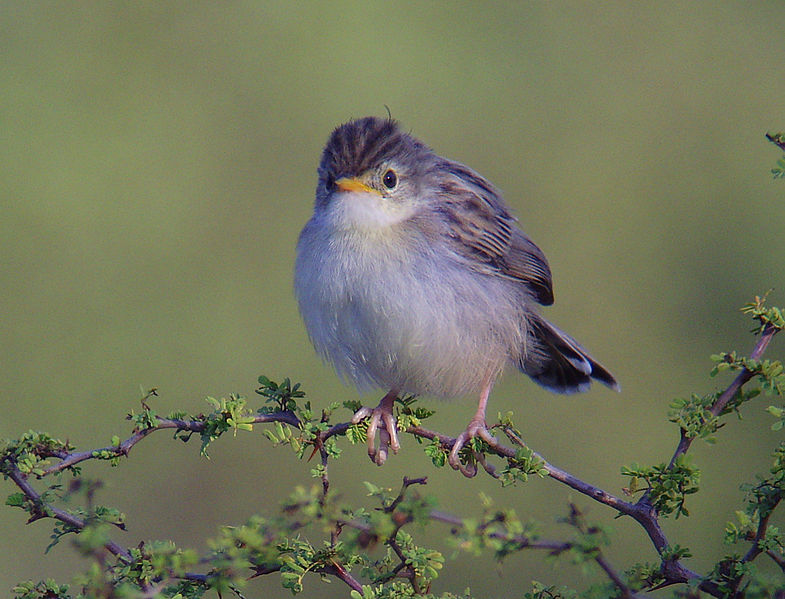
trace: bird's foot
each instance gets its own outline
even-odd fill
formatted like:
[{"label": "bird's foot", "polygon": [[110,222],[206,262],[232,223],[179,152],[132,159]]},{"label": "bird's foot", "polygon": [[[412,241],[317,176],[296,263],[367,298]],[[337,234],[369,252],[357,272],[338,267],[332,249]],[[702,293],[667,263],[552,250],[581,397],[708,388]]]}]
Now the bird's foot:
[{"label": "bird's foot", "polygon": [[465,465],[460,462],[459,454],[468,441],[478,436],[488,444],[494,445],[498,442],[491,434],[486,425],[484,418],[473,418],[463,432],[457,437],[448,457],[448,462],[454,469],[458,470],[465,476],[471,478],[477,474],[477,458]]},{"label": "bird's foot", "polygon": [[[382,465],[386,461],[389,449],[396,454],[400,448],[397,432],[397,422],[393,412],[393,406],[396,395],[388,395],[384,397],[376,408],[361,407],[354,415],[351,421],[354,425],[367,418],[370,418],[366,435],[367,439],[368,454],[371,460],[378,465]],[[376,448],[376,435],[378,429],[379,435],[379,446]]]}]

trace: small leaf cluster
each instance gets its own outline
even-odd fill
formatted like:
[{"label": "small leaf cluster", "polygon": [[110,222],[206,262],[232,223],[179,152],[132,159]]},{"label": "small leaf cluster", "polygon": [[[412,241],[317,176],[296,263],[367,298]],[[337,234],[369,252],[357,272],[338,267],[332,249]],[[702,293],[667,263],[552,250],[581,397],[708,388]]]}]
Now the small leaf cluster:
[{"label": "small leaf cluster", "polygon": [[717,399],[717,393],[704,395],[692,394],[689,399],[677,398],[672,401],[669,407],[668,417],[669,421],[678,424],[684,436],[691,439],[696,438],[702,439],[709,443],[717,442],[714,434],[722,426],[718,416],[714,415],[710,409],[715,403]]},{"label": "small leaf cluster", "polygon": [[296,407],[296,400],[305,396],[305,394],[300,387],[300,382],[293,385],[288,377],[279,384],[262,374],[258,379],[260,386],[256,389],[256,393],[264,397],[267,404],[271,404],[260,409],[259,413],[268,413],[290,411],[294,411]]},{"label": "small leaf cluster", "polygon": [[157,388],[150,389],[146,393],[142,387],[140,390],[142,394],[140,401],[142,408],[141,412],[137,414],[132,410],[127,414],[126,419],[134,423],[134,431],[140,431],[154,429],[158,424],[158,418],[155,412],[149,406],[148,401],[153,397],[158,397],[158,392]]},{"label": "small leaf cluster", "polygon": [[785,178],[785,155],[777,160],[776,166],[771,169],[774,179]]},{"label": "small leaf cluster", "polygon": [[745,484],[740,487],[745,493],[745,505],[743,510],[736,511],[736,521],[726,523],[724,541],[728,545],[734,545],[745,542],[751,543],[751,549],[743,556],[736,554],[728,555],[715,566],[708,578],[729,595],[739,589],[744,578],[744,596],[760,598],[774,596],[772,592],[777,585],[761,575],[752,560],[760,553],[766,553],[779,564],[785,564],[785,534],[776,526],[770,524],[769,520],[775,509],[785,498],[785,442],[781,442],[773,454],[773,462],[766,477],[757,476],[758,482]]},{"label": "small leaf cluster", "polygon": [[[47,467],[51,464],[51,459],[65,455],[74,448],[71,444],[52,437],[46,433],[29,430],[17,440],[4,439],[0,440],[0,470],[6,478],[12,469],[16,469],[24,475],[43,476]],[[78,468],[71,468],[72,473],[78,474]]]},{"label": "small leaf cluster", "polygon": [[585,571],[594,566],[595,561],[601,552],[602,548],[610,544],[610,532],[606,527],[596,523],[589,523],[582,512],[575,504],[571,504],[568,516],[560,519],[560,521],[573,527],[577,532],[573,540],[565,545],[565,552],[573,564],[581,566]]},{"label": "small leaf cluster", "polygon": [[302,436],[289,427],[280,422],[273,422],[270,428],[265,428],[263,433],[275,446],[285,445],[289,445],[296,455],[303,456],[304,448]]},{"label": "small leaf cluster", "polygon": [[[781,577],[764,575],[759,569],[754,562],[748,561],[743,557],[735,554],[727,556],[718,562],[701,582],[707,582],[716,587],[716,595],[729,598],[742,597],[746,599],[772,599],[780,596],[783,589]],[[694,584],[700,582],[696,580]]]},{"label": "small leaf cluster", "polygon": [[70,534],[77,534],[82,535],[76,544],[89,554],[94,549],[93,545],[102,546],[109,538],[110,525],[125,531],[125,514],[116,508],[98,505],[91,509],[77,508],[68,510],[69,514],[77,516],[86,523],[86,527],[81,529],[71,524],[57,520],[50,538],[51,540],[45,551],[46,553],[64,537]]},{"label": "small leaf cluster", "polygon": [[[333,412],[341,405],[337,402],[333,402],[321,411],[320,418],[316,418],[309,401],[295,407],[295,413],[300,423],[302,447],[299,452],[294,445],[293,447],[297,456],[302,459],[305,455],[305,447],[312,447],[314,452],[321,450],[330,458],[338,458],[342,451],[338,445],[336,436],[326,437],[325,433],[331,428],[330,419]],[[322,475],[322,467],[320,463],[312,472],[313,477]]]},{"label": "small leaf cluster", "polygon": [[626,467],[622,467],[621,474],[631,478],[627,490],[630,495],[640,491],[645,491],[648,495],[650,502],[660,515],[666,516],[675,512],[675,517],[689,516],[689,512],[685,506],[687,496],[699,491],[700,472],[692,463],[690,456],[683,454],[676,458],[672,466],[663,463],[653,466],[642,466],[635,464]]},{"label": "small leaf cluster", "polygon": [[363,570],[363,575],[368,577],[376,584],[391,584],[397,586],[394,581],[402,572],[409,581],[410,592],[414,594],[421,594],[427,591],[442,569],[445,559],[442,553],[435,549],[417,545],[413,536],[400,527],[396,527],[391,535],[383,540],[387,546],[386,552],[381,559],[373,560],[369,559],[368,564]]},{"label": "small leaf cluster", "polygon": [[[331,403],[321,410],[320,418],[316,418],[310,401],[298,403],[298,399],[304,398],[305,394],[299,382],[292,384],[289,378],[285,378],[280,384],[263,375],[258,379],[261,386],[255,391],[265,398],[267,404],[256,411],[260,414],[274,414],[284,412],[292,414],[298,423],[298,431],[293,431],[291,427],[279,422],[274,423],[273,430],[266,429],[264,434],[276,445],[288,444],[297,456],[301,459],[307,455],[311,456],[318,450],[322,450],[330,457],[338,457],[341,452],[333,436],[325,438],[325,434],[330,428],[330,419],[333,412],[342,405],[338,402]],[[324,476],[324,466],[319,464],[312,471],[312,477]],[[353,440],[359,433],[356,429],[342,433],[349,436],[354,432]],[[310,455],[306,451],[309,447],[314,450]]]},{"label": "small leaf cluster", "polygon": [[623,596],[619,590],[614,584],[609,582],[593,584],[583,591],[579,592],[568,587],[557,585],[546,585],[537,581],[532,581],[532,590],[523,595],[524,599],[613,599]]},{"label": "small leaf cluster", "polygon": [[434,466],[441,468],[447,465],[447,461],[449,453],[449,449],[437,439],[433,439],[430,444],[426,445],[423,452],[430,458]]},{"label": "small leaf cluster", "polygon": [[770,476],[760,479],[757,484],[748,488],[742,486],[742,489],[747,491],[748,500],[749,500],[761,517],[767,517],[785,497],[785,442],[781,442],[773,454],[774,459],[769,471]]},{"label": "small leaf cluster", "polygon": [[19,508],[26,512],[30,515],[28,523],[45,517],[51,517],[53,513],[47,501],[54,497],[57,497],[60,485],[52,485],[42,494],[40,500],[35,500],[20,492],[11,494],[6,498],[5,505]]},{"label": "small leaf cluster", "polygon": [[[777,165],[770,170],[774,179],[785,178],[785,155],[777,161]],[[785,133],[777,133],[773,134],[767,133],[766,138],[781,149],[785,149]]]},{"label": "small leaf cluster", "polygon": [[130,549],[131,561],[118,563],[113,570],[114,576],[142,588],[170,579],[172,580],[186,576],[188,572],[199,564],[199,557],[196,551],[179,549],[171,540],[155,540],[141,543],[136,547]]},{"label": "small leaf cluster", "polygon": [[91,455],[95,459],[110,461],[110,466],[115,467],[119,465],[120,459],[123,454],[120,437],[114,434],[111,438],[111,446],[108,448],[104,448],[93,451]]},{"label": "small leaf cluster", "polygon": [[494,558],[501,562],[505,557],[537,542],[539,535],[536,524],[532,522],[522,522],[513,509],[494,509],[488,496],[480,495],[485,510],[479,519],[469,518],[463,520],[464,527],[454,535],[453,542],[456,547],[463,551],[478,555],[489,549],[493,552]]},{"label": "small leaf cluster", "polygon": [[771,327],[777,330],[781,330],[785,329],[785,312],[779,307],[766,305],[766,298],[768,294],[761,296],[755,296],[752,302],[745,304],[741,309],[742,312],[749,315],[754,319],[758,321],[758,325],[750,331],[757,334],[762,333],[767,327]]},{"label": "small leaf cluster", "polygon": [[[395,403],[397,408],[396,414],[398,425],[398,430],[404,431],[411,427],[421,427],[422,421],[432,416],[435,412],[418,405],[415,395],[408,395],[401,398],[397,398]],[[421,438],[417,438],[421,443]]]},{"label": "small leaf cluster", "polygon": [[513,412],[509,411],[503,415],[498,413],[499,424],[494,427],[502,430],[513,443],[518,446],[514,457],[508,459],[506,466],[498,475],[502,486],[514,485],[518,482],[527,482],[531,474],[543,478],[548,475],[548,471],[544,467],[544,460],[540,457],[523,442],[521,433],[513,421]]},{"label": "small leaf cluster", "polygon": [[[231,431],[236,435],[237,431],[252,431],[255,420],[255,412],[248,407],[246,398],[237,394],[230,394],[229,397],[223,397],[219,399],[207,396],[205,400],[212,409],[209,413],[190,416],[182,412],[173,412],[166,417],[170,420],[184,423],[188,420],[201,425],[199,432],[201,442],[200,455],[209,459],[208,446],[226,432]],[[182,429],[177,429],[174,436],[184,442],[188,442],[194,433],[194,430]],[[145,413],[149,413],[151,421],[158,425],[158,417],[149,407],[145,405]]]},{"label": "small leaf cluster", "polygon": [[776,508],[785,498],[785,442],[781,442],[773,454],[773,463],[769,470],[769,476],[764,477],[758,476],[758,482],[745,484],[740,487],[745,493],[746,506],[743,512],[737,513],[742,528],[732,536],[734,542],[743,534],[749,535],[751,527],[759,525],[762,520],[767,520]]},{"label": "small leaf cluster", "polygon": [[211,442],[227,431],[232,430],[236,434],[238,430],[253,431],[254,413],[247,406],[246,398],[238,395],[232,394],[227,398],[216,399],[208,396],[205,400],[213,407],[213,411],[204,417],[204,427],[200,434],[201,442],[200,452],[203,456],[208,457],[207,449]]},{"label": "small leaf cluster", "polygon": [[[299,428],[295,429],[280,422],[274,422],[271,429],[265,429],[264,435],[276,445],[288,445],[299,459],[310,458],[318,451],[323,451],[327,457],[336,458],[340,456],[342,450],[337,444],[335,436],[326,437],[325,434],[330,428],[329,418],[332,411],[341,405],[336,402],[324,409],[320,419],[315,419],[310,402],[305,401],[302,405],[294,404],[292,413],[296,416]],[[311,469],[311,476],[316,477],[322,477],[326,475],[325,465],[320,463]]]},{"label": "small leaf cluster", "polygon": [[785,426],[785,407],[781,406],[769,406],[766,411],[773,416],[778,420],[772,424],[770,428],[774,431],[782,430]]},{"label": "small leaf cluster", "polygon": [[[714,376],[722,372],[733,370],[737,371],[748,370],[753,376],[757,377],[763,391],[768,394],[785,395],[785,368],[779,360],[757,360],[740,356],[733,352],[724,352],[719,354],[712,355],[712,360],[716,363],[710,374]],[[749,397],[742,397],[740,403],[755,396],[761,392],[757,392]]]},{"label": "small leaf cluster", "polygon": [[641,562],[635,564],[625,571],[625,578],[631,589],[636,591],[655,587],[665,581],[660,563]]},{"label": "small leaf cluster", "polygon": [[543,466],[545,462],[528,447],[519,447],[516,451],[514,458],[508,459],[506,467],[499,473],[499,479],[503,487],[504,486],[514,485],[518,482],[527,482],[530,475],[535,475],[541,478],[547,477],[548,472]]},{"label": "small leaf cluster", "polygon": [[30,581],[20,582],[11,589],[16,599],[71,599],[68,585],[61,585],[57,583],[52,579],[45,579],[47,580],[36,582]]},{"label": "small leaf cluster", "polygon": [[554,585],[547,585],[535,580],[532,583],[532,590],[523,595],[524,599],[578,599],[579,595],[576,591],[567,587]]},{"label": "small leaf cluster", "polygon": [[[108,539],[108,525],[94,520],[76,534],[74,546],[83,554],[94,558],[91,567],[74,578],[74,586],[80,590],[77,599],[102,599],[106,597],[115,597],[119,599],[135,599],[145,594],[174,599],[199,599],[210,586],[201,580],[188,580],[188,570],[198,564],[199,560],[195,552],[179,550],[171,541],[143,542],[131,549],[129,557],[112,563],[108,560],[104,546]],[[18,584],[13,590],[15,599],[71,599],[69,585],[60,585],[51,579],[35,583],[31,581]]]},{"label": "small leaf cluster", "polygon": [[[371,546],[382,542],[386,547],[386,553],[379,559],[374,559],[368,554],[362,573],[376,585],[387,585],[401,592],[401,584],[394,579],[402,576],[408,579],[408,588],[402,596],[427,594],[431,584],[438,576],[445,560],[441,552],[433,548],[418,546],[413,535],[403,528],[411,524],[424,528],[431,523],[430,515],[435,505],[435,499],[430,496],[423,496],[411,490],[411,486],[426,484],[426,479],[405,479],[401,489],[396,495],[391,489],[379,487],[369,482],[365,483],[369,496],[379,501],[380,507],[373,511],[362,510],[354,512],[355,522],[359,525],[353,539],[362,546]],[[381,596],[379,587],[372,586],[367,590]]]},{"label": "small leaf cluster", "polygon": [[322,574],[337,569],[347,569],[364,562],[364,557],[351,551],[347,545],[339,541],[335,542],[324,540],[321,547],[317,549],[310,541],[300,537],[293,537],[285,540],[276,546],[280,556],[280,573],[282,587],[289,590],[294,594],[300,593],[304,588],[304,579],[308,573]]},{"label": "small leaf cluster", "polygon": [[387,585],[382,586],[362,585],[362,593],[353,589],[350,593],[351,599],[404,599],[414,597],[421,599],[471,599],[472,595],[469,589],[466,589],[463,594],[459,595],[449,592],[445,592],[439,595],[428,593],[416,593],[411,586],[402,581],[398,581]]},{"label": "small leaf cluster", "polygon": [[222,526],[219,537],[209,542],[211,553],[210,560],[213,566],[212,575],[214,580],[223,575],[227,584],[242,585],[245,575],[237,566],[247,567],[257,572],[275,571],[280,568],[280,552],[278,547],[286,541],[286,535],[293,530],[288,521],[282,517],[266,518],[255,514],[248,522],[239,526]]}]

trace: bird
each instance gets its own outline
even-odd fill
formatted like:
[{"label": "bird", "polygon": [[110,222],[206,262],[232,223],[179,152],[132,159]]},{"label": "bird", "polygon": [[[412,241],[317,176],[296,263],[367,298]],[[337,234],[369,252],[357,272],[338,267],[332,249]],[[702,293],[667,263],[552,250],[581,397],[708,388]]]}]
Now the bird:
[{"label": "bird", "polygon": [[458,162],[440,156],[390,118],[372,116],[348,121],[332,130],[320,159],[313,214],[302,230],[297,243],[294,284],[299,310],[316,351],[331,365],[342,379],[363,391],[379,387],[387,392],[375,408],[361,407],[352,418],[354,424],[369,418],[367,433],[368,455],[379,466],[400,448],[393,402],[405,394],[452,398],[473,394],[478,397],[477,409],[464,431],[457,436],[448,456],[448,464],[470,477],[472,471],[461,464],[460,450],[476,436],[490,443],[495,440],[487,427],[485,414],[492,387],[504,369],[513,366],[550,391],[565,394],[587,391],[594,380],[619,391],[618,381],[574,339],[541,316],[537,308],[554,302],[551,269],[541,249],[522,231],[497,188],[477,172]]}]

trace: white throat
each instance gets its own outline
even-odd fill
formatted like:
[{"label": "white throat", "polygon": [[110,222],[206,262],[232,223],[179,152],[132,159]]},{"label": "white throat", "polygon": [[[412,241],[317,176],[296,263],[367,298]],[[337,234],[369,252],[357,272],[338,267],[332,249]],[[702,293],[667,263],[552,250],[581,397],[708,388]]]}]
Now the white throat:
[{"label": "white throat", "polygon": [[414,212],[413,206],[404,206],[397,202],[372,192],[354,191],[335,192],[328,209],[330,219],[337,229],[372,232],[386,229],[410,217]]}]

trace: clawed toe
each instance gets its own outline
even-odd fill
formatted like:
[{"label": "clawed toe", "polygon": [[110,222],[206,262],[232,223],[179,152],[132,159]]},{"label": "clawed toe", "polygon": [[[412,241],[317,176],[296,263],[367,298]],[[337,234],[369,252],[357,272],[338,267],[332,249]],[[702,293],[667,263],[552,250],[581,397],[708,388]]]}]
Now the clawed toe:
[{"label": "clawed toe", "polygon": [[491,434],[483,420],[479,420],[473,419],[462,433],[457,437],[448,457],[448,462],[454,469],[458,470],[467,477],[474,477],[477,473],[477,466],[475,460],[466,465],[462,464],[460,460],[459,454],[468,441],[478,436],[487,443],[492,444],[497,444],[496,440]]},{"label": "clawed toe", "polygon": [[[386,461],[389,449],[396,454],[400,448],[397,432],[397,423],[392,409],[397,393],[390,392],[385,396],[377,407],[372,409],[365,407],[360,408],[353,416],[352,423],[356,424],[367,418],[370,418],[366,435],[367,441],[368,454],[371,460],[378,465],[382,465]],[[376,448],[376,439],[377,429],[379,433],[379,446]]]},{"label": "clawed toe", "polygon": [[356,411],[351,420],[352,424],[358,424],[358,423],[372,415],[373,411],[372,409],[364,406]]}]

